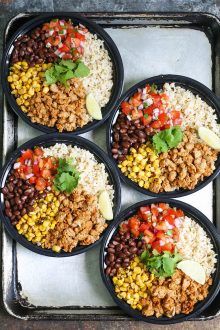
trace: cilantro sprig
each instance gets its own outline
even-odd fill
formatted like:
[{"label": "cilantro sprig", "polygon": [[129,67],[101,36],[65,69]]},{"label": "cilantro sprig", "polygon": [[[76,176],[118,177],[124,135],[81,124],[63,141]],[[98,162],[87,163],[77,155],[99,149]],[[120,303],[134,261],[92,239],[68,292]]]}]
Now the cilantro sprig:
[{"label": "cilantro sprig", "polygon": [[67,159],[69,160],[59,158],[59,164],[57,169],[57,173],[54,180],[54,186],[56,190],[64,192],[71,193],[77,186],[80,178],[80,174],[72,164],[72,159]]},{"label": "cilantro sprig", "polygon": [[67,82],[69,79],[76,78],[82,78],[88,76],[90,72],[89,68],[85,65],[82,61],[78,60],[74,62],[70,60],[61,60],[58,64],[54,64],[50,69],[46,70],[45,75],[46,81],[48,85],[54,84],[58,82],[62,83],[65,87],[69,86]]},{"label": "cilantro sprig", "polygon": [[158,153],[163,152],[167,152],[169,149],[174,148],[182,141],[183,135],[183,134],[180,127],[179,126],[175,126],[168,129],[163,130],[153,136],[153,144],[154,148]]},{"label": "cilantro sprig", "polygon": [[168,252],[164,252],[163,254],[159,254],[156,250],[153,250],[151,254],[148,250],[145,250],[141,255],[141,259],[144,264],[149,271],[159,277],[163,277],[163,278],[172,276],[176,268],[177,263],[181,260],[182,260],[181,256],[177,253],[172,254]]}]

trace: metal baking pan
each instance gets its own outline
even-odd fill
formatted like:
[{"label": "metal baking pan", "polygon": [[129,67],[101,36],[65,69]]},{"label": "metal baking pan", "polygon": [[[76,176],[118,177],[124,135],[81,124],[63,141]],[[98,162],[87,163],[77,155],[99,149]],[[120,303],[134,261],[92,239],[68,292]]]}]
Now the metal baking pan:
[{"label": "metal baking pan", "polygon": [[[38,255],[14,243],[2,227],[1,237],[2,241],[2,300],[4,307],[9,314],[21,319],[87,320],[130,320],[114,303],[103,284],[99,272],[99,246],[82,255],[66,258],[62,260]],[[140,80],[160,74],[178,74],[187,76],[198,80],[214,90],[216,94],[220,97],[220,61],[219,57],[220,37],[220,20],[212,14],[198,13],[84,13],[84,15],[102,25],[114,40],[121,53],[125,70],[125,90]],[[4,163],[11,151],[24,142],[33,137],[42,133],[33,129],[16,117],[3,98],[3,108],[1,122],[3,126],[2,147],[2,163]],[[182,200],[198,208],[215,224],[216,228],[220,231],[220,205],[216,202],[220,200],[220,177],[200,191],[189,196],[181,197]],[[5,30],[5,43],[21,24],[38,15],[29,14],[20,14],[10,20]],[[122,209],[147,197],[131,189],[122,184]],[[195,320],[207,320],[220,315],[220,294],[208,308]],[[106,151],[105,125],[97,130],[82,135],[96,143]]]}]

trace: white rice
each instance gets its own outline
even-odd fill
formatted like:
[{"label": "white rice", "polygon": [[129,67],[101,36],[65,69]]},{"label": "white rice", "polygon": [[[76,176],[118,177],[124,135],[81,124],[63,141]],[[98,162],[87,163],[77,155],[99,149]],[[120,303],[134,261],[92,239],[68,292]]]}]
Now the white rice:
[{"label": "white rice", "polygon": [[210,129],[214,132],[220,137],[220,124],[217,123],[217,116],[215,110],[211,107],[197,95],[196,96],[190,91],[183,88],[179,86],[175,86],[175,83],[165,83],[163,87],[164,92],[169,96],[169,107],[173,109],[181,111],[183,118],[182,124],[183,128],[189,126],[197,129],[202,126],[206,127]]},{"label": "white rice", "polygon": [[114,193],[113,186],[109,184],[108,179],[108,175],[105,169],[105,165],[102,163],[98,163],[93,154],[87,150],[76,147],[68,146],[65,144],[60,144],[58,143],[48,148],[43,148],[45,158],[51,156],[59,158],[73,158],[73,165],[75,165],[77,169],[80,173],[80,178],[79,182],[78,187],[82,189],[89,194],[95,195],[100,193],[103,190],[107,190],[109,194],[111,201],[113,201]]},{"label": "white rice", "polygon": [[206,273],[207,277],[211,275],[215,271],[216,255],[213,249],[213,246],[211,241],[202,227],[197,223],[189,217],[185,216],[179,227],[180,234],[180,238],[176,246],[178,251],[184,259],[197,261],[203,266]]},{"label": "white rice", "polygon": [[87,94],[92,93],[99,105],[103,107],[107,104],[110,98],[112,86],[113,86],[113,69],[112,62],[108,53],[104,46],[104,41],[97,38],[97,35],[94,35],[88,32],[86,35],[86,39],[84,45],[84,53],[82,57],[82,61],[89,67],[90,71],[90,76],[83,78],[83,84]]}]

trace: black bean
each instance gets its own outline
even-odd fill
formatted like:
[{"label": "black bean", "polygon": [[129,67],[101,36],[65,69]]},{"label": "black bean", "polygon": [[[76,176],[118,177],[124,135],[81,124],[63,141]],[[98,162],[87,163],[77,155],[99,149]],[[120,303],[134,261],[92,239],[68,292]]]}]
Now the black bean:
[{"label": "black bean", "polygon": [[129,262],[130,260],[127,262],[123,262],[122,265],[123,268],[127,268],[129,266]]},{"label": "black bean", "polygon": [[115,249],[113,248],[108,248],[107,251],[109,253],[113,253],[114,254],[115,253]]},{"label": "black bean", "polygon": [[116,273],[116,269],[112,269],[110,275],[110,276],[114,276]]},{"label": "black bean", "polygon": [[113,262],[115,258],[114,254],[110,253],[108,256],[109,261],[112,262]]},{"label": "black bean", "polygon": [[21,214],[23,216],[27,213],[26,209],[22,207]]},{"label": "black bean", "polygon": [[130,248],[129,249],[129,250],[132,254],[136,253],[138,249],[136,247],[132,247]]},{"label": "black bean", "polygon": [[14,185],[12,183],[8,183],[7,187],[10,193],[11,192],[12,193],[14,189]]},{"label": "black bean", "polygon": [[11,210],[7,208],[6,210],[5,208],[5,212],[6,214],[9,218],[13,215],[12,214]]},{"label": "black bean", "polygon": [[8,188],[6,186],[2,188],[2,192],[4,195],[8,193]]},{"label": "black bean", "polygon": [[5,206],[6,208],[10,208],[10,204],[8,200],[5,200]]},{"label": "black bean", "polygon": [[109,275],[111,272],[111,267],[107,267],[105,270],[106,275]]},{"label": "black bean", "polygon": [[122,244],[118,244],[115,249],[117,252],[121,251],[122,249]]}]

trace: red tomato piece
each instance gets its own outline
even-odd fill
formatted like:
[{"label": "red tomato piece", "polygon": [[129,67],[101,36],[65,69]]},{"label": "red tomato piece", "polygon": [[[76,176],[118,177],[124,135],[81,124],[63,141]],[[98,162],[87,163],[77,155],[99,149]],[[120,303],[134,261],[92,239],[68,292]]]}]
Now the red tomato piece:
[{"label": "red tomato piece", "polygon": [[22,155],[21,157],[23,161],[24,160],[32,159],[33,153],[33,151],[29,149],[27,149]]},{"label": "red tomato piece", "polygon": [[153,115],[153,111],[155,108],[155,106],[153,105],[151,105],[145,109],[144,110],[144,114],[147,114],[152,116]]},{"label": "red tomato piece", "polygon": [[170,215],[167,215],[163,217],[163,220],[168,222],[170,225],[174,225],[175,219],[175,218]]},{"label": "red tomato piece", "polygon": [[131,217],[128,222],[130,228],[135,227],[139,227],[140,225],[140,220],[136,217]]},{"label": "red tomato piece", "polygon": [[153,121],[150,126],[155,129],[157,129],[161,127],[162,125],[160,121],[158,120],[154,121]]},{"label": "red tomato piece", "polygon": [[136,239],[140,234],[139,230],[135,228],[133,228],[132,227],[131,232]]},{"label": "red tomato piece", "polygon": [[162,246],[161,245],[161,250],[164,251],[173,252],[174,248],[174,245],[173,244],[169,242],[170,243],[167,243]]},{"label": "red tomato piece", "polygon": [[75,35],[75,37],[82,41],[85,41],[85,35],[82,34],[78,32],[76,32]]},{"label": "red tomato piece", "polygon": [[151,207],[151,211],[153,215],[157,217],[159,213],[159,211],[157,207],[152,205]]},{"label": "red tomato piece", "polygon": [[33,173],[35,176],[39,176],[40,174],[40,169],[38,164],[34,164],[33,167]]},{"label": "red tomato piece", "polygon": [[149,124],[152,120],[152,116],[148,115],[147,117],[143,116],[141,119],[144,126],[150,125]]},{"label": "red tomato piece", "polygon": [[180,117],[180,111],[174,110],[173,109],[170,113],[171,117],[173,120],[181,118]]},{"label": "red tomato piece", "polygon": [[159,114],[158,118],[162,125],[164,125],[169,118],[166,113],[162,113],[160,114]]},{"label": "red tomato piece", "polygon": [[72,59],[72,55],[68,53],[66,54],[64,54],[62,58],[63,59],[65,60]]},{"label": "red tomato piece", "polygon": [[184,216],[184,212],[182,210],[178,209],[176,211],[176,217],[183,217]]},{"label": "red tomato piece", "polygon": [[36,183],[36,189],[39,191],[43,191],[46,187],[46,181],[42,178],[38,177],[40,178],[37,178]]},{"label": "red tomato piece", "polygon": [[166,231],[168,230],[168,228],[167,224],[163,221],[162,221],[158,223],[157,223],[155,227],[157,230],[161,230]]},{"label": "red tomato piece", "polygon": [[158,207],[159,205],[159,209],[160,208],[163,210],[167,210],[169,207],[170,206],[166,203],[159,203]]},{"label": "red tomato piece", "polygon": [[37,156],[43,156],[43,152],[42,148],[38,147],[37,146],[34,150],[34,154]]},{"label": "red tomato piece", "polygon": [[65,53],[69,52],[70,50],[69,46],[68,48],[64,43],[62,46],[62,48],[61,46],[58,50],[62,53],[64,52]]},{"label": "red tomato piece", "polygon": [[36,180],[37,178],[33,176],[33,178],[32,176],[29,180],[29,183],[32,184],[36,183]]},{"label": "red tomato piece", "polygon": [[125,232],[126,232],[130,229],[129,228],[127,223],[122,223],[120,227],[120,231]]},{"label": "red tomato piece", "polygon": [[142,223],[139,228],[140,233],[141,232],[143,232],[148,229],[149,229],[150,225],[151,224],[143,223]]},{"label": "red tomato piece", "polygon": [[132,119],[138,119],[142,117],[143,117],[143,114],[142,110],[132,110],[131,115],[132,115]]},{"label": "red tomato piece", "polygon": [[73,38],[73,42],[74,40],[75,47],[79,47],[81,42],[80,39],[76,38]]},{"label": "red tomato piece", "polygon": [[153,250],[155,250],[159,252],[160,254],[162,251],[162,246],[160,245],[160,241],[157,240],[155,241],[151,244]]},{"label": "red tomato piece", "polygon": [[41,172],[41,176],[45,179],[49,180],[50,179],[52,175],[51,176],[51,171],[47,169],[43,169]]}]

